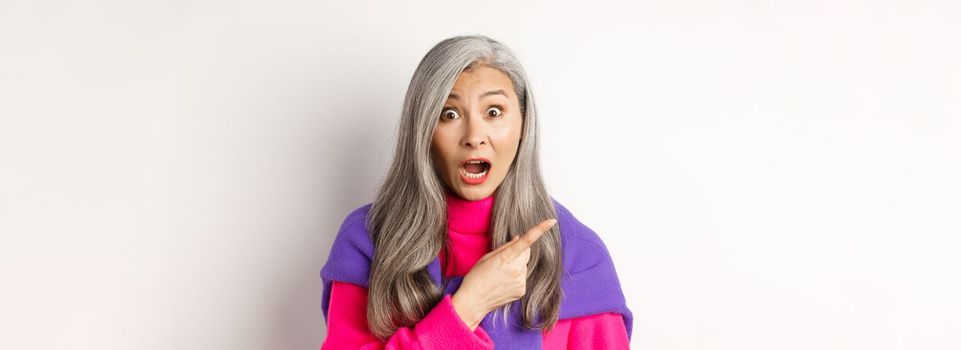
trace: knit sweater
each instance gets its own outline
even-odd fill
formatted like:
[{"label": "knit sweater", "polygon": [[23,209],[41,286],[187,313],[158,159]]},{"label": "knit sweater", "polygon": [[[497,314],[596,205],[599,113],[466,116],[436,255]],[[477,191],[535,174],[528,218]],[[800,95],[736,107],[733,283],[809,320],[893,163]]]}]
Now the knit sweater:
[{"label": "knit sweater", "polygon": [[[333,281],[327,318],[328,334],[321,349],[445,349],[449,348],[466,349],[494,349],[494,343],[480,324],[472,331],[454,310],[450,293],[445,295],[424,318],[412,327],[401,327],[386,342],[375,338],[368,329],[366,316],[367,298],[367,288],[357,284],[340,281]],[[440,251],[442,263],[449,257],[451,264],[441,267],[445,277],[466,275],[481,257],[490,251],[491,238],[489,232],[491,210],[494,202],[494,195],[475,201],[470,201],[447,192],[448,235],[453,248],[452,252]],[[543,349],[629,349],[629,339],[624,319],[618,312],[603,312],[579,317],[559,320],[553,329],[542,333]]]}]

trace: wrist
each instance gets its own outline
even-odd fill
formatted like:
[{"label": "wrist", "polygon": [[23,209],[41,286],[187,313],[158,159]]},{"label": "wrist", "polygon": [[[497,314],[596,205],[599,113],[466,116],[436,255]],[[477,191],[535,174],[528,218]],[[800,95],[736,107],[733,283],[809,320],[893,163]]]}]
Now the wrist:
[{"label": "wrist", "polygon": [[466,293],[462,291],[457,291],[452,297],[452,303],[455,311],[458,315],[470,329],[472,332],[478,326],[485,313],[482,313],[480,308],[474,303],[472,298]]}]

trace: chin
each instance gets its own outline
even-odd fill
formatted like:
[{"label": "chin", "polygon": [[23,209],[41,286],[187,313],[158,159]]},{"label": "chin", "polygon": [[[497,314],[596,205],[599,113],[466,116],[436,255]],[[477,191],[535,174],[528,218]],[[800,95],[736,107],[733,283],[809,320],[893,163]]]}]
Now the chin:
[{"label": "chin", "polygon": [[488,197],[493,194],[494,190],[486,186],[482,187],[472,186],[470,187],[462,187],[458,188],[458,195],[467,200],[472,201],[480,200],[484,198]]}]

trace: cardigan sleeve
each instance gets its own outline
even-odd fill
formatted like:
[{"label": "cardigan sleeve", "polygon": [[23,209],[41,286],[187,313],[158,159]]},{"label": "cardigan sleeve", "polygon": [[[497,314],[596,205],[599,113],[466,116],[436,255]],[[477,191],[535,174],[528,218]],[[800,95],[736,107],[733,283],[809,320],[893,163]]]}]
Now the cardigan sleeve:
[{"label": "cardigan sleeve", "polygon": [[570,324],[567,349],[629,349],[629,341],[625,323],[621,314],[610,312],[597,314],[570,319]]},{"label": "cardigan sleeve", "polygon": [[321,350],[351,349],[424,349],[494,349],[493,342],[487,333],[478,325],[473,332],[455,311],[450,294],[445,294],[444,298],[420,321],[412,327],[401,327],[386,341],[379,340],[369,330],[366,316],[367,298],[367,288],[350,282],[334,281],[331,291],[327,322],[328,328],[327,337],[321,346]]}]

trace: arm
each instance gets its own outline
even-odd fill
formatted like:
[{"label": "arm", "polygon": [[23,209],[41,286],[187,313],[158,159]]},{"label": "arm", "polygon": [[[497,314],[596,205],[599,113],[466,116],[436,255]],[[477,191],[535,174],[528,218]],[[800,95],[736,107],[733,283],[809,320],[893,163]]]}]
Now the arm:
[{"label": "arm", "polygon": [[629,349],[629,341],[624,321],[623,316],[617,313],[608,312],[569,319],[560,319],[552,330],[543,334],[543,349]]},{"label": "arm", "polygon": [[323,350],[346,349],[458,349],[494,349],[493,342],[480,326],[472,331],[456,312],[452,302],[451,295],[447,294],[422,320],[412,327],[400,327],[387,341],[381,341],[369,331],[366,317],[367,297],[367,288],[356,284],[338,281],[334,281],[331,291],[328,318],[328,334],[321,348]]}]

